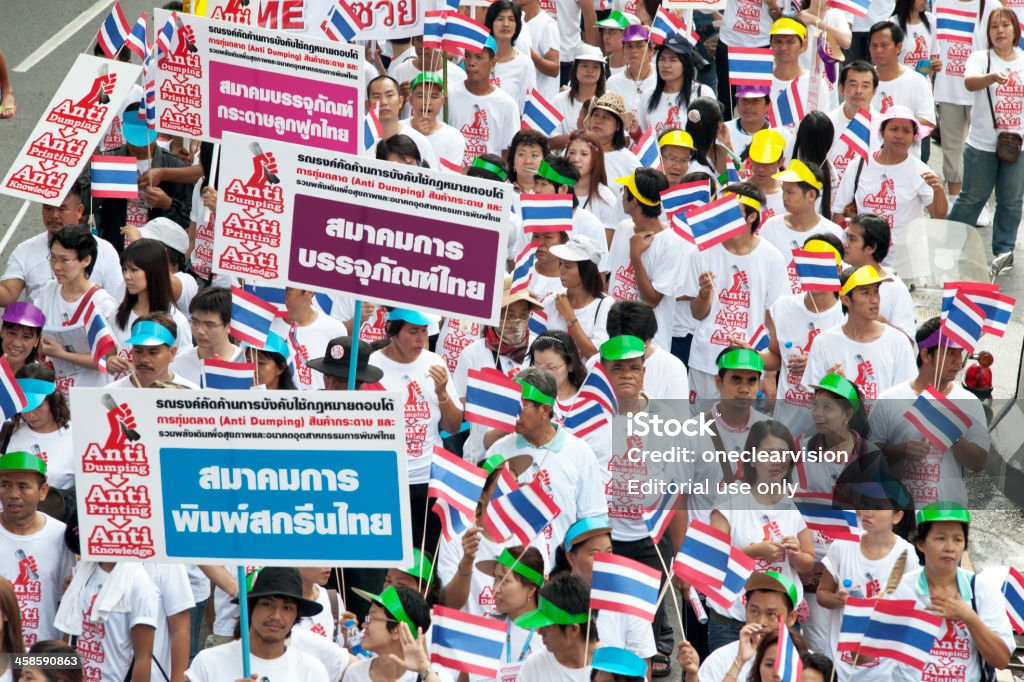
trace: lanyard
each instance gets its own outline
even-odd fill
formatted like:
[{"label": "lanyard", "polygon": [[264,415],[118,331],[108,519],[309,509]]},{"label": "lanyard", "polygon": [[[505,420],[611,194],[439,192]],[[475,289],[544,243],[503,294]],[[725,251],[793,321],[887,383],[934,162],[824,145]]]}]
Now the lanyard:
[{"label": "lanyard", "polygon": [[[525,659],[529,651],[531,642],[535,631],[536,630],[530,629],[526,640],[517,661],[518,663],[522,663]],[[506,634],[506,645],[505,649],[506,653],[506,664],[511,664],[511,635],[513,624],[510,619]]]}]

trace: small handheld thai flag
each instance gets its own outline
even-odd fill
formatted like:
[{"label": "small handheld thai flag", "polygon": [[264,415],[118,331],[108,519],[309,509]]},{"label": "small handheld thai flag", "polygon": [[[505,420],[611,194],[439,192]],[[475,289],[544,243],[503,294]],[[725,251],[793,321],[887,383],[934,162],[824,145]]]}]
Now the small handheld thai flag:
[{"label": "small handheld thai flag", "polygon": [[728,59],[730,78],[730,84],[734,86],[741,85],[762,86],[771,87],[773,68],[773,55],[770,48],[745,48],[729,46],[728,51]]},{"label": "small handheld thai flag", "polygon": [[803,663],[789,629],[782,616],[780,614],[778,628],[778,640],[776,657],[774,667],[780,682],[799,682],[803,669]]},{"label": "small handheld thai flag", "polygon": [[856,652],[867,628],[868,623],[878,601],[874,599],[847,597],[842,613],[841,627],[838,640],[837,650],[841,652]]},{"label": "small handheld thai flag", "polygon": [[330,7],[326,19],[320,26],[327,37],[334,41],[343,42],[351,42],[363,27],[349,5],[343,0],[338,0]]},{"label": "small handheld thai flag", "polygon": [[477,53],[482,51],[490,34],[489,30],[482,24],[458,12],[452,12],[447,15],[442,46],[445,51],[456,52],[467,50]]},{"label": "small handheld thai flag", "polygon": [[653,624],[658,605],[660,588],[661,572],[632,559],[607,553],[596,553],[593,558],[593,569],[590,598],[590,609],[614,612],[637,617]]},{"label": "small handheld thai flag", "polygon": [[996,336],[1004,336],[1015,304],[1015,299],[1000,293],[998,285],[994,284],[975,282],[949,282],[944,284],[942,307],[944,317],[957,293],[961,292],[984,312],[985,318],[983,332],[992,334]]},{"label": "small handheld thai flag", "polygon": [[483,470],[441,447],[435,445],[431,463],[431,474],[428,490],[428,496],[444,500],[453,508],[461,512],[468,518],[473,518],[482,491],[486,480],[486,475]]},{"label": "small handheld thai flag", "polygon": [[116,2],[100,27],[96,36],[97,42],[107,57],[112,59],[124,45],[131,32],[131,27],[126,18],[119,1]]},{"label": "small handheld thai flag", "polygon": [[1015,633],[1019,635],[1024,633],[1024,575],[1014,567],[1010,567],[1006,582],[1003,587],[1003,593],[1006,600],[1007,614]]},{"label": "small handheld thai flag", "polygon": [[828,0],[828,6],[843,11],[848,12],[853,16],[857,18],[862,18],[866,16],[868,12],[871,0]]},{"label": "small handheld thai flag", "polygon": [[893,601],[884,599],[877,602],[858,649],[859,654],[884,658],[890,658],[921,671],[930,658],[932,648],[941,630],[944,619],[938,615]]},{"label": "small handheld thai flag", "polygon": [[169,56],[172,52],[174,48],[175,38],[176,33],[175,26],[176,13],[172,12],[171,16],[167,20],[158,32],[156,40],[157,54],[157,61],[159,62],[161,56]]},{"label": "small handheld thai flag", "polygon": [[140,102],[140,118],[146,117],[147,124],[150,129],[155,129],[156,123],[156,88],[155,81],[156,71],[153,64],[152,53],[147,53],[143,65],[143,76],[144,90],[142,98]]},{"label": "small handheld thai flag", "polygon": [[493,368],[485,368],[480,370],[469,369],[466,394],[466,401],[464,418],[470,422],[509,433],[513,432],[522,408],[522,386],[510,379],[501,372]]},{"label": "small handheld thai flag", "polygon": [[604,410],[613,416],[618,413],[618,407],[612,382],[606,369],[598,362],[583,380],[577,395],[578,399],[592,399],[602,406]]},{"label": "small handheld thai flag", "polygon": [[972,353],[975,346],[982,335],[985,322],[985,315],[983,310],[969,299],[966,293],[958,292],[954,297],[945,316],[942,320],[941,325],[942,333],[960,347]]},{"label": "small handheld thai flag", "polygon": [[795,501],[796,505],[803,516],[807,526],[813,531],[817,531],[836,540],[843,540],[858,541],[859,537],[857,533],[858,524],[855,512],[807,502]]},{"label": "small handheld thai flag", "polygon": [[632,151],[639,161],[642,167],[660,168],[660,155],[659,148],[657,144],[657,136],[653,126],[649,126],[647,130],[637,142]]},{"label": "small handheld thai flag", "polygon": [[871,129],[871,112],[865,109],[860,109],[841,135],[840,140],[845,141],[850,149],[863,158],[867,159],[870,151]]},{"label": "small handheld thai flag", "polygon": [[378,105],[374,102],[367,112],[364,119],[364,146],[365,150],[371,150],[383,138],[383,128],[378,116]]},{"label": "small handheld thai flag", "polygon": [[522,226],[523,231],[527,233],[552,232],[571,232],[573,216],[573,196],[569,194],[521,194],[520,199]]},{"label": "small handheld thai flag", "polygon": [[539,246],[539,242],[530,242],[517,257],[515,263],[512,274],[513,277],[510,290],[510,294],[514,294],[522,291],[528,290],[532,276],[535,254]]},{"label": "small handheld thai flag", "polygon": [[126,44],[129,50],[135,54],[141,59],[146,60],[151,47],[148,40],[147,13],[143,11],[135,24],[126,40]]},{"label": "small handheld thai flag", "polygon": [[777,96],[768,111],[769,123],[770,127],[791,126],[798,125],[805,115],[803,103],[799,90],[799,78],[794,78],[789,86],[782,90]]},{"label": "small handheld thai flag", "polygon": [[506,623],[486,616],[472,615],[452,608],[436,605],[432,609],[430,635],[430,661],[448,669],[494,679],[501,667],[501,655],[506,643]]},{"label": "small handheld thai flag", "polygon": [[945,396],[929,385],[922,392],[904,415],[918,430],[925,438],[941,452],[948,450],[972,424],[970,417]]},{"label": "small handheld thai flag", "polygon": [[139,195],[137,161],[134,157],[126,156],[97,156],[92,158],[92,197],[100,198],[138,199]]},{"label": "small handheld thai flag", "polygon": [[666,215],[670,217],[680,211],[692,207],[706,205],[710,200],[710,180],[704,180],[680,184],[669,188],[661,193],[661,200],[662,208]]},{"label": "small handheld thai flag", "polygon": [[255,363],[225,361],[219,358],[211,358],[202,360],[203,371],[202,375],[204,388],[224,390],[249,390],[253,386]]},{"label": "small handheld thai flag", "polygon": [[499,476],[498,476],[495,488],[491,498],[492,501],[500,498],[518,489],[519,485],[514,476],[511,472],[508,467],[503,467]]},{"label": "small handheld thai flag", "polygon": [[423,47],[429,49],[441,49],[446,24],[447,10],[429,11],[424,13],[424,24]]},{"label": "small handheld thai flag", "polygon": [[547,314],[543,309],[531,311],[528,326],[529,331],[534,334],[541,334],[548,330],[548,319]]},{"label": "small handheld thai flag", "polygon": [[756,562],[732,546],[728,534],[698,520],[692,520],[682,546],[673,563],[673,572],[715,602],[728,609],[742,591],[743,586],[753,571]]},{"label": "small handheld thai flag", "polygon": [[[276,310],[276,317],[283,319],[287,319],[287,311],[285,307],[285,299],[286,293],[285,288],[281,287],[263,285],[247,284],[243,284],[244,291],[273,306]],[[314,298],[319,304],[320,298],[315,296]]]},{"label": "small handheld thai flag", "polygon": [[659,5],[650,32],[650,40],[657,45],[661,45],[667,40],[676,34],[683,35],[688,33],[685,24],[682,19],[666,9],[663,5]]},{"label": "small handheld thai flag", "polygon": [[756,351],[760,352],[769,348],[770,344],[770,336],[767,330],[763,324],[761,324],[754,331],[749,341],[750,346]]},{"label": "small handheld thai flag", "polygon": [[272,323],[277,316],[278,308],[272,304],[236,286],[232,286],[231,334],[238,340],[249,344],[257,348],[264,348]]},{"label": "small handheld thai flag", "polygon": [[831,251],[822,253],[808,251],[801,249],[793,249],[793,260],[803,291],[833,291],[838,292],[841,288],[835,256]]},{"label": "small handheld thai flag", "polygon": [[432,508],[433,513],[437,514],[440,520],[441,530],[442,534],[446,541],[452,542],[456,536],[462,533],[468,528],[468,524],[460,511],[450,507],[446,501],[438,499],[435,503]]},{"label": "small handheld thai flag", "polygon": [[951,42],[964,42],[969,43],[973,42],[974,29],[977,22],[977,12],[972,9],[963,9],[958,6],[962,3],[956,3],[956,7],[937,3],[934,9],[936,20],[936,39]]},{"label": "small handheld thai flag", "polygon": [[609,415],[599,403],[592,399],[588,399],[576,402],[570,411],[563,417],[563,424],[568,432],[578,438],[584,438],[589,434],[610,423]]},{"label": "small handheld thai flag", "polygon": [[488,505],[483,517],[484,526],[495,540],[502,542],[513,536],[526,547],[561,511],[551,496],[544,490],[542,478],[538,476],[528,485],[522,486],[498,499],[492,499]]},{"label": "small handheld thai flag", "polygon": [[679,493],[661,495],[657,506],[651,509],[647,509],[642,512],[642,517],[654,543],[660,542],[675,515],[680,498]]},{"label": "small handheld thai flag", "polygon": [[102,373],[106,373],[106,356],[116,348],[116,340],[105,318],[99,313],[94,304],[90,303],[83,316],[91,356],[97,367]]},{"label": "small handheld thai flag", "polygon": [[530,92],[525,102],[522,117],[522,126],[535,129],[547,136],[552,136],[564,118],[553,105],[549,102],[534,88]]},{"label": "small handheld thai flag", "polygon": [[26,396],[17,381],[6,357],[0,357],[0,411],[3,415],[4,420],[10,419],[24,409],[28,404]]},{"label": "small handheld thai flag", "polygon": [[734,237],[749,229],[737,198],[731,195],[709,203],[704,206],[692,209],[683,214],[684,218],[682,236],[703,251]]}]

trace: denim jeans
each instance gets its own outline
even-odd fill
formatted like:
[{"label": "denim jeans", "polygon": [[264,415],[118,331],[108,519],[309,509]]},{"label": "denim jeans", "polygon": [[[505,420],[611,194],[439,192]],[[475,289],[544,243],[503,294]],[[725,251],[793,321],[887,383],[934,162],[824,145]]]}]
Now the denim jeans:
[{"label": "denim jeans", "polygon": [[969,145],[964,145],[964,167],[970,171],[965,173],[962,190],[948,217],[952,220],[973,226],[994,189],[996,197],[996,208],[992,226],[992,250],[995,255],[1014,251],[1017,233],[1022,213],[1022,196],[1024,192],[1024,161],[1019,160],[1013,164],[1007,164],[998,160],[995,153],[980,151]]}]

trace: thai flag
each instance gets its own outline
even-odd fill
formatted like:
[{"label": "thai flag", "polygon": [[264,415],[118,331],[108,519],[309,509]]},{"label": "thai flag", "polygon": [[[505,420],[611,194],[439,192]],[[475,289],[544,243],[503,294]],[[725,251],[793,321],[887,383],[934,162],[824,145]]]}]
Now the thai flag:
[{"label": "thai flag", "polygon": [[781,615],[779,616],[777,652],[774,667],[780,682],[799,682],[803,669],[803,663],[798,650],[793,640],[789,629]]},{"label": "thai flag", "polygon": [[571,410],[564,415],[563,424],[567,431],[578,438],[584,438],[589,434],[610,423],[609,415],[599,403],[592,399],[586,399],[574,404]]},{"label": "thai flag", "polygon": [[661,576],[661,572],[632,559],[607,553],[596,553],[593,558],[593,569],[590,598],[590,609],[613,612],[634,616],[648,622],[653,623],[658,606]]},{"label": "thai flag", "polygon": [[465,50],[477,53],[482,51],[490,32],[485,26],[470,18],[457,12],[450,12],[446,19],[442,47],[445,51],[454,52]]},{"label": "thai flag", "polygon": [[836,540],[842,540],[859,541],[859,535],[857,534],[858,524],[855,512],[807,502],[796,501],[796,505],[803,516],[807,526],[812,530],[817,531]]},{"label": "thai flag", "polygon": [[151,47],[148,40],[148,35],[147,22],[148,18],[147,13],[143,11],[128,36],[126,42],[127,48],[144,61],[147,57]]},{"label": "thai flag", "polygon": [[17,381],[6,357],[0,357],[0,409],[5,420],[10,419],[24,409],[28,403],[25,395]]},{"label": "thai flag", "polygon": [[140,102],[140,114],[144,111],[144,115],[140,115],[140,118],[145,117],[149,128],[155,130],[156,122],[156,106],[155,102],[156,98],[155,71],[151,54],[147,53],[143,66],[143,77],[144,91],[142,99]]},{"label": "thai flag", "polygon": [[1024,633],[1024,575],[1014,567],[1010,567],[1007,579],[1003,587],[1003,593],[1005,597],[1007,606],[1007,614],[1015,633],[1019,635]]},{"label": "thai flag", "polygon": [[513,277],[510,290],[510,294],[514,294],[520,291],[528,290],[531,280],[533,269],[535,254],[540,242],[530,242],[517,257],[515,263],[512,274]]},{"label": "thai flag", "polygon": [[493,618],[473,615],[451,608],[437,605],[432,608],[430,635],[430,661],[449,669],[493,679],[501,667],[501,657],[506,641],[506,623]]},{"label": "thai flag", "polygon": [[337,0],[329,9],[326,20],[321,25],[322,30],[331,40],[341,42],[351,42],[363,27],[349,5],[343,0]]},{"label": "thai flag", "polygon": [[842,11],[848,12],[855,17],[862,18],[867,15],[870,5],[871,0],[828,0],[828,6],[838,9]]},{"label": "thai flag", "polygon": [[632,149],[633,154],[637,157],[642,167],[660,168],[660,157],[659,148],[657,144],[657,136],[652,125],[650,126]]},{"label": "thai flag", "polygon": [[904,415],[932,445],[942,452],[948,450],[972,424],[970,417],[945,396],[929,385],[922,392]]},{"label": "thai flag", "polygon": [[451,508],[445,500],[437,499],[432,508],[433,513],[437,514],[440,520],[442,534],[446,541],[452,542],[456,536],[462,533],[468,528],[468,524],[459,511]]},{"label": "thai flag", "polygon": [[761,86],[772,87],[773,57],[770,48],[745,48],[729,46],[728,51],[728,60],[730,76],[730,84],[733,86],[742,85]]},{"label": "thai flag", "polygon": [[934,11],[936,18],[936,38],[941,41],[973,43],[974,28],[977,22],[977,12],[973,10],[941,5],[936,4]]},{"label": "thai flag", "polygon": [[857,113],[840,136],[840,140],[845,141],[850,149],[863,158],[867,160],[870,149],[871,131],[871,114],[869,110],[861,108]]},{"label": "thai flag", "polygon": [[[276,317],[283,319],[287,319],[287,312],[285,306],[285,288],[271,286],[248,284],[243,285],[244,291],[255,296],[265,302],[270,304],[276,308]],[[319,303],[322,300],[317,295],[316,299]]]},{"label": "thai flag", "polygon": [[264,348],[273,320],[277,317],[278,308],[272,304],[236,286],[232,286],[231,334],[238,340],[259,348]]},{"label": "thai flag", "polygon": [[969,299],[966,293],[957,291],[941,323],[941,327],[944,335],[966,351],[972,352],[983,332],[985,321],[985,314],[983,310]]},{"label": "thai flag", "polygon": [[560,513],[560,509],[551,496],[544,490],[543,479],[538,476],[528,485],[522,486],[498,499],[492,499],[488,505],[483,517],[484,526],[495,540],[502,542],[513,536],[525,547]]},{"label": "thai flag", "polygon": [[486,368],[479,370],[469,370],[466,394],[465,419],[470,422],[509,433],[513,432],[522,408],[522,387],[494,368]]},{"label": "thai flag", "polygon": [[666,9],[662,4],[659,6],[650,30],[650,40],[657,45],[661,45],[675,34],[685,35],[687,32],[685,24],[682,19]]},{"label": "thai flag", "polygon": [[673,572],[711,599],[728,609],[742,591],[743,586],[755,566],[755,561],[733,547],[728,534],[698,520],[692,520],[682,546],[673,563]]},{"label": "thai flag", "polygon": [[97,42],[108,58],[113,58],[122,48],[132,31],[118,0],[114,5],[110,12],[101,25],[96,36]]},{"label": "thai flag", "polygon": [[705,206],[692,209],[683,214],[685,221],[681,235],[688,241],[696,245],[700,251],[704,251],[749,229],[737,198],[731,195],[709,203]]},{"label": "thai flag", "polygon": [[[837,645],[837,650],[841,652],[856,652],[866,631],[867,626],[878,600],[862,598],[848,597],[842,611],[841,627]],[[913,600],[900,603],[913,605]]]},{"label": "thai flag", "polygon": [[663,191],[660,196],[663,211],[670,217],[680,211],[693,206],[701,206],[710,202],[710,180],[704,180],[680,184]]},{"label": "thai flag", "polygon": [[175,38],[176,32],[174,23],[177,18],[177,14],[173,11],[171,15],[157,34],[156,44],[157,48],[157,61],[159,62],[161,56],[169,56],[172,52],[174,48]]},{"label": "thai flag", "polygon": [[225,361],[219,358],[202,359],[203,371],[203,388],[226,390],[248,390],[252,388],[254,381],[255,363]]},{"label": "thai flag", "polygon": [[942,313],[944,317],[958,291],[964,293],[968,299],[981,308],[985,315],[984,333],[990,333],[996,336],[1004,336],[1016,299],[999,293],[999,285],[994,284],[975,282],[950,282],[944,284],[944,289],[942,305]]},{"label": "thai flag", "polygon": [[137,161],[134,157],[124,156],[97,156],[92,158],[92,197],[100,198],[139,199]]},{"label": "thai flag", "polygon": [[553,135],[555,131],[564,118],[553,105],[548,102],[536,89],[532,89],[525,102],[522,117],[522,126],[532,128],[541,132],[547,136]]},{"label": "thai flag", "polygon": [[660,542],[675,515],[680,498],[679,493],[664,494],[659,500],[657,507],[642,511],[642,517],[654,543]]},{"label": "thai flag", "polygon": [[429,49],[441,49],[445,28],[448,10],[437,10],[435,11],[429,11],[424,14],[424,24],[423,47]]},{"label": "thai flag", "polygon": [[883,599],[876,602],[874,611],[869,620],[858,650],[859,654],[881,658],[890,658],[919,670],[923,669],[930,657],[931,651],[942,627],[944,619],[940,616],[902,604],[897,601]]},{"label": "thai flag", "polygon": [[613,386],[607,371],[601,364],[597,362],[586,377],[578,390],[577,399],[592,399],[601,405],[603,409],[613,416],[619,412]]},{"label": "thai flag", "polygon": [[116,339],[106,320],[99,312],[91,302],[83,316],[91,356],[97,367],[102,373],[106,374],[106,356],[116,348]]},{"label": "thai flag", "polygon": [[760,324],[750,338],[749,343],[754,350],[759,352],[765,350],[767,350],[770,344],[770,336],[763,324]]},{"label": "thai flag", "polygon": [[769,126],[774,127],[798,125],[805,115],[803,103],[799,90],[799,79],[795,78],[788,87],[780,92],[768,110]]},{"label": "thai flag", "polygon": [[514,476],[507,467],[503,467],[498,477],[495,488],[492,494],[491,501],[498,499],[519,489],[519,485]]},{"label": "thai flag", "polygon": [[483,470],[439,446],[435,446],[431,463],[431,474],[427,495],[446,501],[449,506],[463,513],[469,520],[474,517],[477,505],[487,477]]},{"label": "thai flag", "polygon": [[568,232],[572,231],[573,207],[573,194],[522,194],[520,198],[522,229],[527,233],[550,232]]},{"label": "thai flag", "polygon": [[383,138],[383,128],[378,116],[378,105],[375,103],[371,105],[364,118],[364,147],[367,151],[371,149]]},{"label": "thai flag", "polygon": [[835,257],[833,253],[823,253],[807,251],[802,249],[793,249],[793,260],[803,291],[839,291],[841,287]]},{"label": "thai flag", "polygon": [[548,325],[547,327],[548,320],[547,313],[543,310],[532,310],[529,317],[528,327],[530,332],[538,335],[547,331]]}]

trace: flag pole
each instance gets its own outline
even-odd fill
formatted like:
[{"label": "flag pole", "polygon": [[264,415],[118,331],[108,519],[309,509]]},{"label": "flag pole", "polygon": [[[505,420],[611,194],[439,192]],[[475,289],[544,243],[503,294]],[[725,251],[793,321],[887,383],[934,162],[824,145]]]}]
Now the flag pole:
[{"label": "flag pole", "polygon": [[681,607],[674,587],[671,583],[673,575],[669,571],[663,556],[658,549],[657,544],[654,545],[655,553],[658,557],[662,567],[665,572],[667,589],[671,593],[676,610],[681,637],[685,640],[685,630],[683,622]]},{"label": "flag pole", "polygon": [[240,614],[239,619],[241,639],[242,659],[243,677],[247,679],[251,676],[250,653],[247,594],[246,571],[245,566],[239,565],[237,569],[237,578],[239,587],[238,596]]}]

